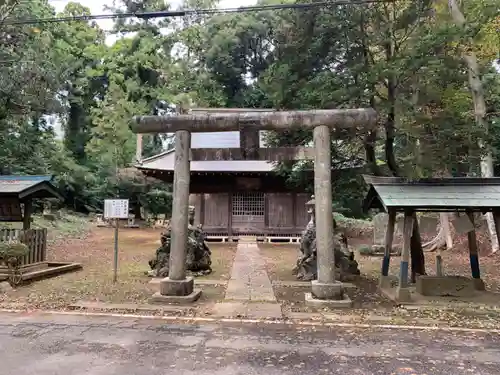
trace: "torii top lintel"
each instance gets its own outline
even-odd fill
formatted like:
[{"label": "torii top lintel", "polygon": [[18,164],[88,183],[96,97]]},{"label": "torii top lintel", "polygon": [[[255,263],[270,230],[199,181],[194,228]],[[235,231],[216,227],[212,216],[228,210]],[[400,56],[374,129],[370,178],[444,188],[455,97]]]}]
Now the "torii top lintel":
[{"label": "torii top lintel", "polygon": [[352,128],[367,130],[372,129],[376,126],[378,119],[377,112],[372,108],[357,108],[359,109],[312,110],[290,111],[246,112],[197,113],[168,116],[136,116],[129,126],[134,133],[144,134],[149,133],[173,133],[180,130],[187,130],[191,132],[211,132],[238,131],[243,129],[285,131],[296,128],[313,128],[318,126],[325,125],[333,129],[343,129]]}]

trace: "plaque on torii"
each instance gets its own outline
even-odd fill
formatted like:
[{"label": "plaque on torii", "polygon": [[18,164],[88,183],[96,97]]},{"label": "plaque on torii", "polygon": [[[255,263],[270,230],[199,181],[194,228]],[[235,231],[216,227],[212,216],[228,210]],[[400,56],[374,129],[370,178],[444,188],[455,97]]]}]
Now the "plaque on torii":
[{"label": "plaque on torii", "polygon": [[[188,114],[180,114],[172,116],[139,116],[134,118],[130,126],[132,131],[137,134],[152,133],[175,133],[174,193],[173,198],[171,228],[172,232],[169,277],[162,281],[160,291],[167,302],[198,298],[200,294],[193,290],[193,278],[186,278],[185,264],[188,221],[188,208],[190,173],[190,161],[203,160],[259,160],[276,161],[310,159],[314,160],[314,183],[318,276],[311,286],[313,300],[343,301],[344,296],[342,284],[335,280],[335,262],[333,248],[334,240],[332,230],[333,225],[331,179],[331,134],[335,131],[366,132],[376,127],[378,117],[376,111],[371,108],[355,109],[285,111],[246,109],[203,109],[193,110]],[[295,147],[259,148],[259,130],[286,131],[294,129],[313,129],[313,147]],[[218,149],[190,149],[191,132],[223,132],[226,131],[240,131],[240,148]]]}]

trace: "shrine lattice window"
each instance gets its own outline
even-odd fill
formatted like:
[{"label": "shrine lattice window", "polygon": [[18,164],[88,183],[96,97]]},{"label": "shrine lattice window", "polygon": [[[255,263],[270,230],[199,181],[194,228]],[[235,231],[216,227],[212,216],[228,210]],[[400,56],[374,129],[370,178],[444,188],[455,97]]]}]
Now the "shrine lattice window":
[{"label": "shrine lattice window", "polygon": [[235,193],[232,197],[232,216],[264,216],[265,206],[264,193]]}]

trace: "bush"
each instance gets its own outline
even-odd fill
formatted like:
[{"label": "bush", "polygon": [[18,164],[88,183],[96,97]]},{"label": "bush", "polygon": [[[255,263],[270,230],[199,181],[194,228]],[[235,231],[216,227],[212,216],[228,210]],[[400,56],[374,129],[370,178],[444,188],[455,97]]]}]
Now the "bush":
[{"label": "bush", "polygon": [[18,241],[9,241],[5,242],[0,242],[0,258],[3,262],[7,262],[11,258],[19,259],[23,257],[29,253],[29,249],[27,245]]},{"label": "bush", "polygon": [[372,255],[373,252],[371,247],[367,245],[361,245],[358,250],[361,256],[362,255],[368,256]]}]

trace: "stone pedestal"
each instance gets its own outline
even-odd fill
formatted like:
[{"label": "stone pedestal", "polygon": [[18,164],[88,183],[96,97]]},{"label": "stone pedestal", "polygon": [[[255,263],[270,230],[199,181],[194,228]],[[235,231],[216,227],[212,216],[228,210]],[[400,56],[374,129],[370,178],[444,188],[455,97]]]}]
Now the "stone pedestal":
[{"label": "stone pedestal", "polygon": [[393,278],[389,276],[381,276],[379,282],[379,288],[382,289],[390,289],[392,286]]},{"label": "stone pedestal", "polygon": [[313,306],[326,306],[336,308],[346,308],[352,307],[352,301],[347,294],[344,293],[343,283],[335,281],[331,283],[323,283],[315,280],[311,282],[311,293],[306,293],[305,298],[306,304]]},{"label": "stone pedestal", "polygon": [[473,281],[474,286],[476,291],[485,291],[485,286],[484,281],[480,278],[474,278]]},{"label": "stone pedestal", "polygon": [[172,280],[167,277],[160,281],[160,292],[155,293],[150,300],[151,303],[190,303],[195,301],[201,296],[201,290],[194,290],[194,279],[191,277],[187,277],[183,280]]},{"label": "stone pedestal", "polygon": [[343,295],[343,290],[342,283],[338,282],[326,283],[319,282],[318,280],[313,280],[311,283],[311,288],[312,294],[315,298],[324,300],[327,299],[341,299]]},{"label": "stone pedestal", "polygon": [[395,300],[398,302],[411,302],[411,293],[409,288],[408,287],[404,287],[398,286],[396,290]]}]

